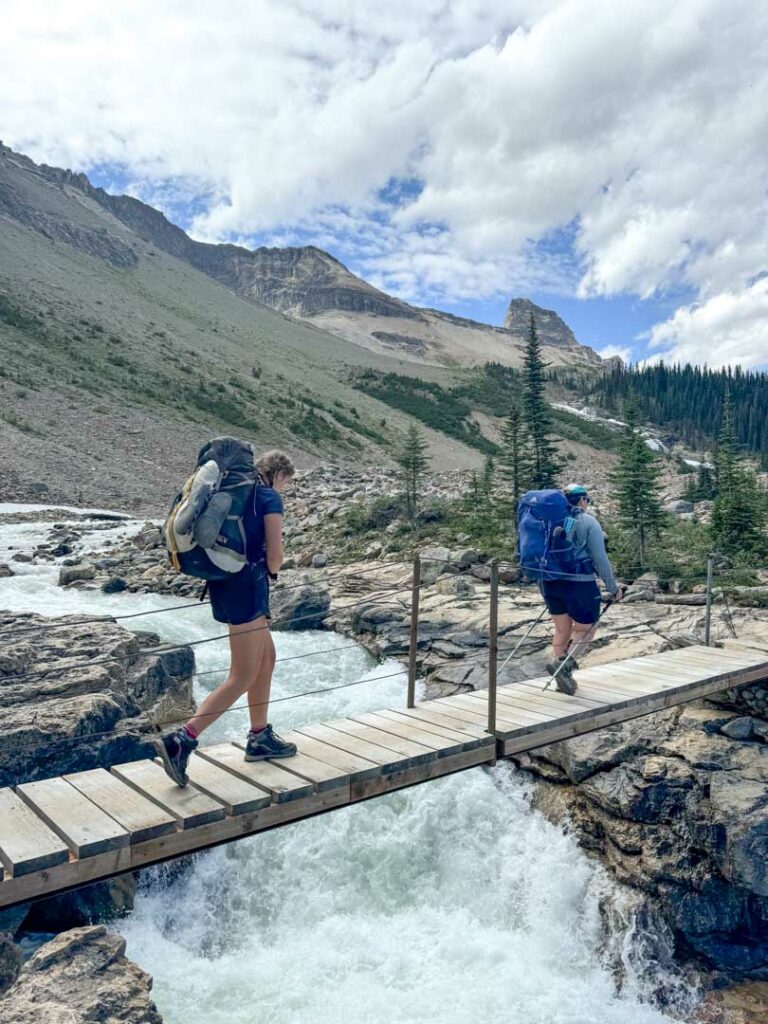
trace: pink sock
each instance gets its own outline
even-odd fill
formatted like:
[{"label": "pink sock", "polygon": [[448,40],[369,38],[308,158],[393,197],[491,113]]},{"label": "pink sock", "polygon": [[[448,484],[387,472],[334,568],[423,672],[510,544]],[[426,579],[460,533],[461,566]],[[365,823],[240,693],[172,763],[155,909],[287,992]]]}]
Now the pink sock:
[{"label": "pink sock", "polygon": [[189,738],[193,740],[197,740],[198,734],[194,727],[189,724],[187,724],[182,728],[187,734]]}]

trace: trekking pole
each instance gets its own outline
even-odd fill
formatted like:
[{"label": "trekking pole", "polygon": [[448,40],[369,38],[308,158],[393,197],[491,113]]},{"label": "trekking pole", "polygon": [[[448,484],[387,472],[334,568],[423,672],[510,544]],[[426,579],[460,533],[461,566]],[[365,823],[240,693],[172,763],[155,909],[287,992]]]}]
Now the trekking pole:
[{"label": "trekking pole", "polygon": [[[556,672],[550,676],[543,688],[545,692],[553,682],[557,680],[557,675],[568,662],[574,658],[574,648],[571,648],[567,653],[558,666]],[[615,599],[612,595],[604,602],[601,612],[592,628],[595,629],[612,605],[616,603]]]},{"label": "trekking pole", "polygon": [[512,659],[533,630],[539,623],[547,610],[545,605],[536,619],[531,625],[505,660],[500,669],[499,670],[499,674],[503,671],[507,664]]}]

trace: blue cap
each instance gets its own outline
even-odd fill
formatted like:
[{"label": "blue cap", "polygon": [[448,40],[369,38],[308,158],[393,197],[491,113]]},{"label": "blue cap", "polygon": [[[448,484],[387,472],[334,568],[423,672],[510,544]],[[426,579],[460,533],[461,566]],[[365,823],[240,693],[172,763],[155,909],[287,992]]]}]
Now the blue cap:
[{"label": "blue cap", "polygon": [[564,493],[570,504],[575,505],[583,498],[589,497],[587,490],[583,485],[577,484],[569,484],[564,489]]}]

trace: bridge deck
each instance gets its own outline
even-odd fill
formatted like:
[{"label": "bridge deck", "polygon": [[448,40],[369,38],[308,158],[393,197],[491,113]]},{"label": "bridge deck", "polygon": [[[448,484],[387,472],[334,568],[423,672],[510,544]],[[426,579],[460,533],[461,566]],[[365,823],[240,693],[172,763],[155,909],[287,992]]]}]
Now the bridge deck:
[{"label": "bridge deck", "polygon": [[411,709],[393,708],[305,726],[288,734],[300,747],[297,757],[280,762],[245,763],[241,747],[227,743],[200,748],[190,763],[190,785],[184,790],[173,785],[156,762],[146,760],[0,789],[0,908],[55,893],[322,813],[395,790],[627,720],[768,676],[768,652],[691,647],[586,669],[578,673],[579,691],[573,698],[543,687],[546,680],[539,679],[498,687],[495,737],[487,733],[487,691],[479,691],[431,701]]}]

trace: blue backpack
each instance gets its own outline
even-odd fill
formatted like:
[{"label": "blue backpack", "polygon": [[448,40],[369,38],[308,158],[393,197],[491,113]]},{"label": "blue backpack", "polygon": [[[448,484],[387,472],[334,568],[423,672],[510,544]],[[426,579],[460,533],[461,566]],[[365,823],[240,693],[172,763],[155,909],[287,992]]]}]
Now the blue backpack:
[{"label": "blue backpack", "polygon": [[590,559],[577,558],[572,538],[575,525],[575,511],[561,491],[552,489],[527,491],[520,499],[517,512],[518,534],[518,553],[521,569],[528,578],[539,580],[552,580],[567,577],[591,576],[595,569]]}]

